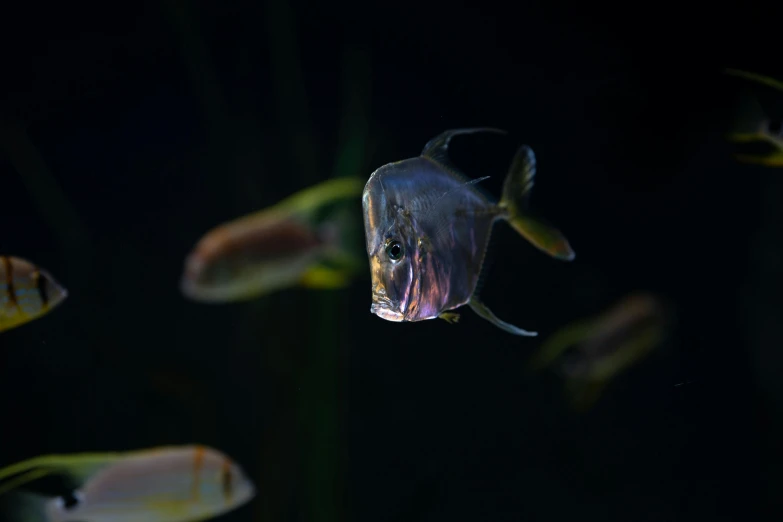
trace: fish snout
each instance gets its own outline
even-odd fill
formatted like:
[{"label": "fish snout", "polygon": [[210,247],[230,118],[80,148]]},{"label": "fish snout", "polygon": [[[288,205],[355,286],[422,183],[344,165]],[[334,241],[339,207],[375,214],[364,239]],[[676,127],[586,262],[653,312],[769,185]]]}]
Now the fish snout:
[{"label": "fish snout", "polygon": [[379,292],[377,288],[373,288],[372,297],[371,313],[375,314],[384,319],[396,322],[402,321],[404,314],[399,309],[399,304],[392,301],[386,294],[385,290],[381,287]]},{"label": "fish snout", "polygon": [[383,319],[394,322],[400,322],[404,319],[404,314],[400,312],[394,310],[390,307],[380,304],[374,302],[371,306],[371,313],[372,313]]}]

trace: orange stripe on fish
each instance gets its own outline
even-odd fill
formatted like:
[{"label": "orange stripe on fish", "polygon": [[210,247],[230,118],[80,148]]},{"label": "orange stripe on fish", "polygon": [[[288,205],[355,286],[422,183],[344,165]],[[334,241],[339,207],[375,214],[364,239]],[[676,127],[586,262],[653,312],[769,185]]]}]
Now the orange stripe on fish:
[{"label": "orange stripe on fish", "polygon": [[205,449],[203,446],[196,446],[194,453],[194,477],[191,494],[195,501],[199,501],[200,497],[200,474],[204,459]]},{"label": "orange stripe on fish", "polygon": [[231,503],[232,496],[233,492],[233,479],[231,471],[231,461],[227,459],[224,459],[223,464],[221,476],[222,489],[225,501],[227,505]]}]

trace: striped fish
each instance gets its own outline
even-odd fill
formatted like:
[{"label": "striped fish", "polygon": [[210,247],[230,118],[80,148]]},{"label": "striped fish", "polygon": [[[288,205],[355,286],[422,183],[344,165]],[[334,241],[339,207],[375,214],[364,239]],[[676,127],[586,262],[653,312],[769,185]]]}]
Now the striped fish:
[{"label": "striped fish", "polygon": [[[166,446],[126,452],[41,456],[0,469],[0,493],[9,495],[9,506],[3,515],[31,522],[183,522],[207,520],[242,506],[255,496],[255,486],[238,465],[219,450],[200,445]],[[52,498],[26,492],[18,492],[17,488],[47,475],[63,475],[82,486],[68,495]]]},{"label": "striped fish", "polygon": [[60,285],[48,272],[38,267],[29,261],[17,257],[7,256],[0,256],[0,332],[14,328],[43,316],[64,301],[67,296],[67,290]]}]

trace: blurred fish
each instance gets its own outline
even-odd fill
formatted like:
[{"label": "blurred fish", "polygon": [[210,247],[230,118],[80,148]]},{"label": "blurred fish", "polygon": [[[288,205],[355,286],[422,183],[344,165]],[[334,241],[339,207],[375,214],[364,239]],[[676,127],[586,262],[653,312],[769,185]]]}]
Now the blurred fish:
[{"label": "blurred fish", "polygon": [[7,256],[0,256],[0,332],[14,328],[43,316],[60,304],[68,296],[67,292],[49,273],[26,260],[17,257]]},{"label": "blurred fish", "polygon": [[439,317],[450,322],[458,321],[459,315],[448,311],[467,304],[480,316],[509,333],[528,336],[538,335],[500,320],[479,300],[477,286],[482,274],[487,245],[494,222],[503,219],[536,247],[556,258],[571,261],[575,256],[567,240],[559,231],[527,210],[527,200],[534,183],[536,167],[534,153],[528,146],[522,146],[515,155],[504,183],[502,197],[497,203],[476,188],[475,184],[487,178],[469,179],[449,163],[447,155],[448,144],[453,136],[478,132],[505,133],[501,130],[486,128],[469,128],[446,131],[426,144],[420,156],[388,164],[373,172],[365,186],[362,198],[367,252],[370,263],[372,283],[372,299],[371,312],[388,321],[419,321]]},{"label": "blurred fish", "polygon": [[309,288],[338,288],[346,286],[362,265],[361,253],[350,248],[350,232],[354,223],[359,231],[361,226],[357,213],[355,219],[346,204],[355,201],[358,209],[358,201],[363,185],[362,179],[341,177],[326,181],[295,194],[269,208],[220,225],[203,236],[186,259],[184,272],[180,286],[182,293],[190,299],[203,302],[227,302],[251,299],[278,290],[299,285]]},{"label": "blurred fish", "polygon": [[[595,403],[609,380],[650,353],[663,339],[670,322],[670,309],[659,297],[644,293],[636,293],[625,297],[602,315],[570,324],[548,338],[531,362],[531,369],[541,369],[560,359],[558,371],[566,379],[567,391],[574,406],[581,410],[587,409]],[[571,347],[576,348],[566,354]]]},{"label": "blurred fish", "polygon": [[[764,151],[757,154],[735,154],[734,158],[741,162],[772,167],[783,167],[783,119],[779,116],[772,116],[769,109],[763,108],[758,100],[754,100],[743,105],[743,119],[750,119],[749,127],[741,132],[733,132],[727,136],[729,141],[744,146],[751,144],[763,145]],[[749,80],[755,84],[775,91],[779,99],[783,100],[783,82],[758,74],[734,69],[727,69],[723,72],[729,75]]]},{"label": "blurred fish", "polygon": [[[205,520],[230,511],[250,501],[255,495],[255,487],[239,466],[223,453],[205,446],[170,446],[130,452],[40,456],[0,470],[0,493],[10,492],[9,514],[29,522],[180,522]],[[50,474],[63,474],[83,484],[71,495],[51,498],[32,493],[13,491],[18,487]]]}]

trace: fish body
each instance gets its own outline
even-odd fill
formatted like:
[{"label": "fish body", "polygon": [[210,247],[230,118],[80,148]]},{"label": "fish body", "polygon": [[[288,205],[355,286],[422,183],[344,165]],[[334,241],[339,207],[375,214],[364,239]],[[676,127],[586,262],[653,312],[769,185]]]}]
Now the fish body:
[{"label": "fish body", "polygon": [[[349,280],[350,264],[359,262],[342,243],[348,225],[339,211],[321,219],[317,215],[326,206],[342,200],[358,199],[363,186],[359,180],[348,178],[339,178],[322,183],[299,193],[268,209],[245,216],[218,226],[203,236],[186,259],[184,272],[180,285],[182,293],[190,299],[203,302],[226,302],[250,299],[282,289],[299,285],[314,288],[332,288],[344,286]],[[335,269],[321,265],[332,261],[337,265]]]},{"label": "fish body", "polygon": [[213,229],[201,239],[186,260],[181,289],[186,296],[197,301],[218,302],[249,299],[261,294],[296,285],[306,270],[320,255],[320,249],[326,245],[316,231],[301,221],[281,216],[265,216],[264,219],[231,222]]},{"label": "fish body", "polygon": [[48,272],[38,267],[31,262],[18,257],[8,256],[0,256],[0,331],[8,330],[34,320],[48,313],[64,301],[68,295],[66,289],[59,284]]},{"label": "fish body", "polygon": [[248,502],[255,494],[254,485],[245,475],[240,467],[224,454],[209,447],[195,445],[166,447],[116,454],[53,455],[32,459],[29,468],[49,468],[51,472],[86,478],[82,486],[74,492],[67,503],[63,497],[47,498],[21,493],[16,513],[36,522],[135,522],[142,520],[149,522],[188,522],[208,519],[230,511]]},{"label": "fish body", "polygon": [[566,386],[572,402],[579,409],[587,409],[599,398],[603,389],[610,380],[641,360],[660,344],[670,323],[671,315],[668,305],[660,298],[652,294],[639,292],[626,296],[600,315],[570,324],[548,338],[534,358],[531,366],[540,369],[559,360],[558,371],[566,381]]},{"label": "fish body", "polygon": [[500,132],[496,129],[475,129],[449,130],[428,142],[421,156],[384,165],[372,173],[364,188],[362,199],[366,245],[372,280],[372,299],[371,312],[386,320],[415,322],[439,317],[454,321],[456,314],[448,312],[466,304],[481,316],[504,330],[517,335],[537,335],[498,319],[479,299],[476,290],[482,272],[487,246],[494,223],[498,220],[507,221],[538,248],[560,259],[571,260],[574,256],[569,244],[559,231],[526,212],[525,200],[533,184],[535,157],[530,147],[522,146],[515,157],[504,185],[504,194],[500,201],[494,201],[477,188],[476,184],[486,178],[469,179],[450,164],[446,155],[449,140],[456,135],[481,131]]},{"label": "fish body", "polygon": [[[740,150],[745,149],[742,153],[736,152],[733,157],[739,162],[775,168],[783,168],[783,114],[780,109],[783,98],[783,82],[755,73],[734,69],[725,69],[726,74],[746,80],[755,87],[756,94],[749,100],[743,100],[741,107],[741,113],[735,126],[740,127],[726,137]],[[760,152],[752,152],[752,146],[757,146]]]},{"label": "fish body", "polygon": [[659,299],[649,294],[639,293],[627,296],[595,321],[593,332],[580,343],[578,352],[580,356],[569,359],[562,367],[563,372],[570,378],[594,381],[606,381],[646,355],[655,345],[660,337],[660,331],[664,320],[663,307]]}]

